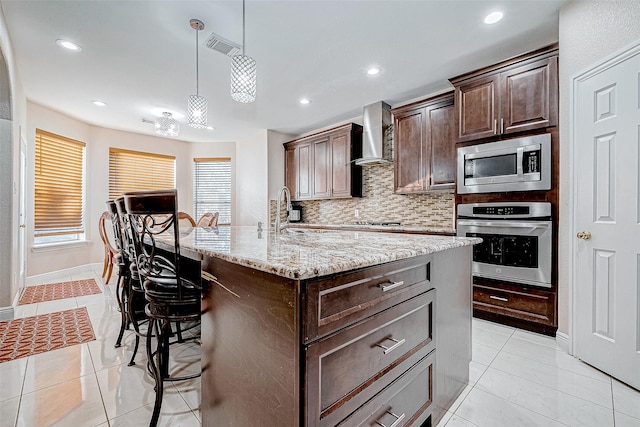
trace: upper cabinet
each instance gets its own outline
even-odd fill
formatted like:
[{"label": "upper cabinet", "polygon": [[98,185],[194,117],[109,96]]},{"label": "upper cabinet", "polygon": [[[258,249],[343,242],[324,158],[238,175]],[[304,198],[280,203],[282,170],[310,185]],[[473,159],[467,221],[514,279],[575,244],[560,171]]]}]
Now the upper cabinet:
[{"label": "upper cabinet", "polygon": [[285,185],[290,189],[293,200],[302,200],[362,197],[362,170],[360,166],[355,165],[354,160],[362,156],[362,126],[355,124],[349,124],[285,143]]},{"label": "upper cabinet", "polygon": [[462,142],[554,126],[558,125],[558,46],[554,45],[500,63],[493,66],[459,76],[449,80],[455,86],[456,130],[456,142]]},{"label": "upper cabinet", "polygon": [[394,191],[401,194],[426,192],[436,190],[454,189],[455,183],[455,112],[452,93],[437,97],[428,99],[392,110],[394,118]]}]

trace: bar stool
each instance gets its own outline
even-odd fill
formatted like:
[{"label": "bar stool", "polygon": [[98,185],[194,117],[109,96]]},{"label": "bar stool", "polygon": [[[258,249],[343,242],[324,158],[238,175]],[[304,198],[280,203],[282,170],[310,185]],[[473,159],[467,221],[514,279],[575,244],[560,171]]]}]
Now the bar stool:
[{"label": "bar stool", "polygon": [[114,201],[107,201],[108,214],[111,219],[115,244],[118,252],[113,261],[117,263],[118,269],[117,273],[118,277],[115,288],[116,294],[116,298],[121,316],[121,325],[118,337],[114,346],[120,347],[124,332],[128,324],[127,305],[128,290],[130,285],[131,276],[130,271],[130,262],[129,258],[123,249],[124,249],[122,224]]},{"label": "bar stool", "polygon": [[105,283],[108,283],[111,277],[113,265],[118,263],[119,248],[113,248],[106,231],[106,221],[112,219],[109,212],[103,212],[99,219],[99,234],[103,243],[104,249],[103,271],[101,277],[106,277]]},{"label": "bar stool", "polygon": [[128,366],[135,366],[135,359],[138,350],[141,336],[146,338],[146,330],[142,331],[140,327],[149,320],[145,312],[146,301],[142,284],[142,280],[138,271],[135,255],[132,230],[130,225],[130,221],[125,207],[124,196],[115,200],[116,207],[122,228],[123,253],[126,257],[128,261],[130,279],[126,291],[126,310],[127,317],[126,328],[133,325],[135,336],[135,340],[134,349],[130,360]]},{"label": "bar stool", "polygon": [[[176,335],[171,327],[171,323],[192,322],[200,322],[200,310],[201,288],[200,283],[194,283],[181,276],[180,249],[177,203],[177,190],[166,190],[125,193],[124,197],[133,239],[136,263],[143,282],[145,297],[148,303],[145,310],[149,318],[147,333],[147,352],[149,368],[155,382],[156,399],[150,426],[156,426],[161,408],[164,381],[176,381],[199,377],[200,373],[181,376],[172,376],[169,364],[169,349],[171,344],[182,341],[181,337],[173,342],[169,340]],[[152,336],[156,336],[156,347],[152,348]]]}]

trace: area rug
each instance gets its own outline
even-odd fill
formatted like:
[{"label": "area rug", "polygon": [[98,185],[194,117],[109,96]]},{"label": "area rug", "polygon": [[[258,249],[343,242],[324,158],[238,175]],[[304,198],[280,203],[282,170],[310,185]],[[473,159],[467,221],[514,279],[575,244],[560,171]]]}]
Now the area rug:
[{"label": "area rug", "polygon": [[95,340],[95,336],[86,307],[73,309],[0,322],[0,363],[40,353],[90,341]]},{"label": "area rug", "polygon": [[102,293],[94,279],[86,279],[84,280],[79,280],[33,286],[27,286],[20,300],[18,305],[23,305],[75,297]]}]

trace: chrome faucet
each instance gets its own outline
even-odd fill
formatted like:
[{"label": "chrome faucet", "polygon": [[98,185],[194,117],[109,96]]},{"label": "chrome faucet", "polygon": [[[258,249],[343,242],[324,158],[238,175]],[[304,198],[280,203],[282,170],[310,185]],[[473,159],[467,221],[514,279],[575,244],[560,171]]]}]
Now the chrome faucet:
[{"label": "chrome faucet", "polygon": [[[279,233],[289,225],[289,218],[288,214],[292,209],[291,199],[291,195],[289,190],[285,185],[280,190],[278,194],[277,201],[277,205],[275,223],[275,229],[276,233]],[[281,224],[281,205],[283,193],[285,194],[287,203],[287,218],[285,224]]]}]

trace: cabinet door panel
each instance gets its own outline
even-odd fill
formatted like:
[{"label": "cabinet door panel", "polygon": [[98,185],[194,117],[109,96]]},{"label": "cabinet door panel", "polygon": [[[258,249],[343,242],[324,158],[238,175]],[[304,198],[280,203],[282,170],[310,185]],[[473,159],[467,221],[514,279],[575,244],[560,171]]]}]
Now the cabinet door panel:
[{"label": "cabinet door panel", "polygon": [[557,125],[557,57],[552,57],[523,66],[503,73],[503,95],[501,100],[502,110],[502,116],[501,131],[505,134]]},{"label": "cabinet door panel", "polygon": [[407,115],[401,116],[395,118],[395,150],[394,185],[396,193],[403,193],[420,192],[424,190],[424,174],[422,162],[425,126],[425,111],[422,107],[421,109],[407,113]]},{"label": "cabinet door panel", "polygon": [[308,144],[301,144],[296,147],[297,155],[298,177],[297,183],[298,199],[307,199],[311,198],[312,192],[312,152],[311,145],[307,143]]},{"label": "cabinet door panel", "polygon": [[285,149],[285,184],[289,189],[293,199],[296,200],[298,199],[297,183],[298,173],[297,166],[296,151],[294,147]]},{"label": "cabinet door panel", "polygon": [[430,190],[453,189],[455,184],[456,160],[456,151],[454,135],[455,129],[455,109],[453,105],[448,105],[429,110],[429,119],[430,155],[430,169],[431,173]]},{"label": "cabinet door panel", "polygon": [[349,197],[351,194],[351,176],[350,153],[350,139],[348,133],[331,136],[331,169],[332,173],[331,182],[332,186],[331,197]]},{"label": "cabinet door panel", "polygon": [[329,197],[331,193],[329,174],[330,172],[330,156],[329,158],[330,149],[329,138],[327,137],[312,142],[313,158],[313,190],[312,197],[315,198]]},{"label": "cabinet door panel", "polygon": [[478,79],[456,87],[456,99],[458,112],[457,141],[460,142],[494,136],[497,132],[497,109],[498,102],[497,93],[498,85],[500,80],[499,75],[494,75]]}]

